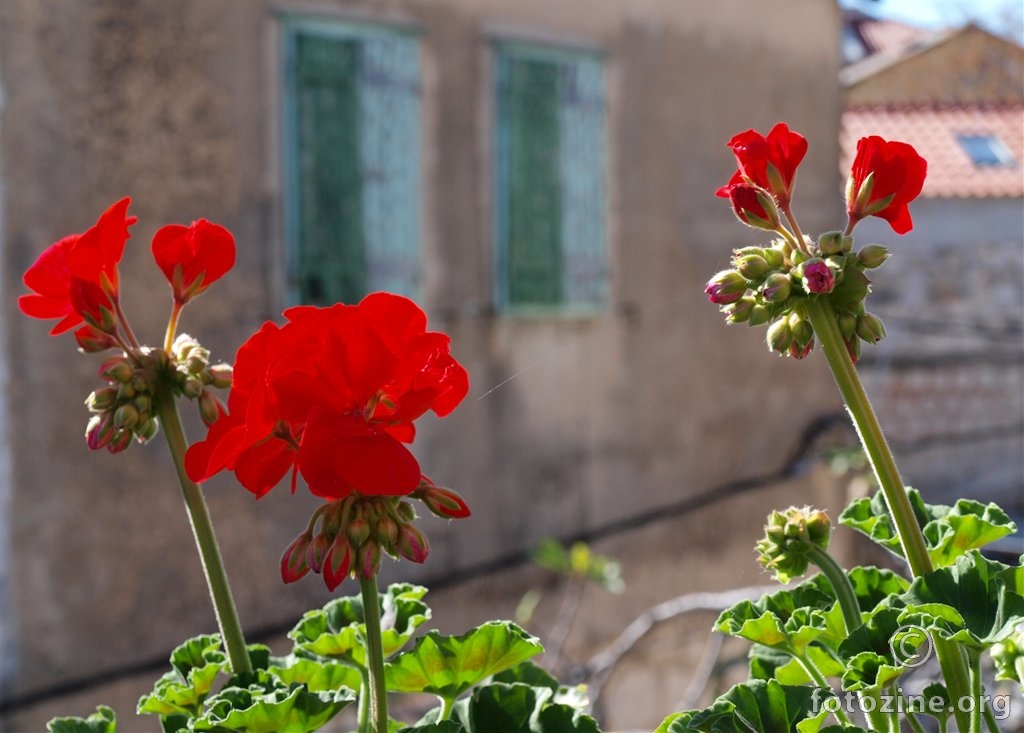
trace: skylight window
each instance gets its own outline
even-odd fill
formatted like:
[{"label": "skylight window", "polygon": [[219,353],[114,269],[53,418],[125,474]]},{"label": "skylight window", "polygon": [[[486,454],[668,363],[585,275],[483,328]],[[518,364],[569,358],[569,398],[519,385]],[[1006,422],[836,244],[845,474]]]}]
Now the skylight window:
[{"label": "skylight window", "polygon": [[1017,161],[1003,142],[997,137],[991,134],[958,134],[957,139],[961,146],[971,159],[976,167],[1010,167],[1015,165]]}]

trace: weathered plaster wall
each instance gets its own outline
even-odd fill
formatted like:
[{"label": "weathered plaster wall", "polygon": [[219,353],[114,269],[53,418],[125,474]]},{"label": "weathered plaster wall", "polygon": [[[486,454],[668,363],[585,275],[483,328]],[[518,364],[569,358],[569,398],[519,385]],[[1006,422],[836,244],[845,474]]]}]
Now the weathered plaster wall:
[{"label": "weathered plaster wall", "polygon": [[[713,191],[734,169],[725,143],[736,131],[786,120],[810,139],[811,153],[801,168],[796,204],[808,231],[835,227],[839,220],[837,46],[838,10],[819,0],[777,0],[751,24],[746,0],[705,3],[661,0],[633,3],[519,0],[205,1],[11,0],[0,5],[0,62],[7,88],[0,144],[4,166],[3,285],[11,456],[9,597],[20,662],[12,692],[21,695],[163,655],[180,639],[215,626],[168,459],[159,443],[121,455],[89,454],[81,437],[86,417],[81,401],[95,385],[96,360],[74,355],[70,338],[47,338],[45,325],[16,313],[19,275],[55,238],[87,227],[110,202],[130,193],[139,218],[122,269],[124,297],[137,332],[159,339],[169,297],[145,250],[159,225],[205,217],[230,227],[240,245],[236,271],[186,312],[183,326],[223,358],[284,304],[280,227],[278,13],[289,8],[327,17],[402,23],[421,33],[423,74],[425,305],[473,376],[474,392],[450,419],[424,427],[416,448],[429,474],[464,492],[475,517],[457,526],[430,525],[433,555],[425,568],[389,567],[390,576],[437,577],[519,552],[547,534],[568,537],[776,467],[810,419],[838,407],[824,363],[778,360],[766,354],[759,335],[725,327],[700,292],[707,277],[722,266],[731,247],[750,242]],[[609,245],[614,274],[612,308],[593,319],[505,318],[490,311],[488,49],[491,37],[512,36],[593,46],[606,54],[609,98]],[[257,504],[228,477],[210,482],[206,489],[243,621],[250,629],[286,624],[327,596],[313,580],[281,589],[277,557],[316,506],[310,497],[274,492]]]}]

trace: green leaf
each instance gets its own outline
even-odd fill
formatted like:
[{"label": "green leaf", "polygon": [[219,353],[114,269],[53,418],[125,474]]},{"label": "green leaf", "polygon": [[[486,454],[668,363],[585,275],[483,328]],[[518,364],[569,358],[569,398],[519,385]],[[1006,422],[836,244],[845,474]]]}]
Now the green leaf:
[{"label": "green leaf", "polygon": [[209,700],[207,712],[193,723],[193,731],[205,733],[310,733],[319,729],[356,699],[355,694],[349,689],[330,691],[308,692],[301,684],[289,689],[280,689],[264,692],[257,687],[246,689],[235,687],[225,689]]},{"label": "green leaf", "polygon": [[311,692],[335,690],[344,687],[354,690],[359,690],[362,683],[362,676],[357,669],[339,662],[327,661],[322,662],[290,655],[284,658],[275,658],[267,669],[268,673],[276,677],[285,685],[303,684]]},{"label": "green leaf", "polygon": [[755,643],[800,655],[809,643],[816,641],[836,645],[845,637],[841,610],[826,579],[819,574],[796,587],[767,595],[755,601],[743,601],[722,612],[714,626],[715,630],[746,639]]},{"label": "green leaf", "polygon": [[184,716],[191,718],[198,716],[218,674],[230,670],[229,662],[222,650],[220,636],[216,634],[196,636],[187,640],[173,650],[170,657],[171,670],[160,677],[155,684],[152,693],[142,696],[137,705],[137,714],[153,714],[163,716]]},{"label": "green leaf", "polygon": [[[900,659],[894,658],[892,642],[902,626],[899,609],[880,607],[859,627],[849,634],[849,638],[839,645],[839,653],[847,662],[847,670],[842,676],[842,685],[844,690],[870,690],[877,689],[896,679],[910,668],[905,662],[915,663],[919,660],[911,648],[904,648]],[[922,641],[928,643],[922,634]]]},{"label": "green leaf", "polygon": [[900,623],[920,626],[933,631],[943,638],[959,642],[978,649],[984,649],[1011,636],[1016,626],[1024,621],[1024,598],[1018,592],[1020,575],[1015,568],[984,558],[976,549],[958,558],[954,566],[939,569],[916,579],[904,595],[907,607],[900,615]]},{"label": "green leaf", "polygon": [[674,713],[667,717],[659,726],[654,733],[691,733],[698,730],[689,726],[695,711]]},{"label": "green leaf", "polygon": [[465,733],[465,728],[458,722],[451,720],[446,720],[440,722],[423,725],[419,725],[412,727],[405,727],[400,729],[400,733]]},{"label": "green leaf", "polygon": [[467,733],[600,733],[593,719],[571,706],[554,702],[552,690],[546,687],[534,687],[520,683],[494,683],[476,689],[470,697],[459,702],[453,712]]},{"label": "green leaf", "polygon": [[1006,639],[993,646],[991,654],[996,670],[996,679],[1015,681],[1019,684],[1024,685],[1024,628],[1020,627]]},{"label": "green leaf", "polygon": [[530,658],[544,650],[537,639],[510,622],[488,622],[460,636],[443,636],[435,632],[430,632],[418,639],[413,649],[402,654],[386,665],[385,676],[389,690],[400,692],[428,692],[447,700],[453,700],[468,689],[487,678]]},{"label": "green leaf", "polygon": [[840,725],[832,725],[820,730],[819,733],[872,733],[872,732],[858,726],[849,726],[845,727]]},{"label": "green leaf", "polygon": [[[358,596],[335,598],[321,609],[307,612],[287,636],[294,641],[296,648],[327,658],[350,661],[365,667],[365,653],[362,639],[365,632],[362,598]],[[407,584],[392,584],[380,597],[382,612],[382,639],[385,658],[394,655],[410,640],[417,628],[431,617],[430,609],[421,600],[428,590],[424,587]]]},{"label": "green leaf", "polygon": [[[907,492],[917,521],[922,530],[933,565],[939,568],[949,566],[965,553],[984,546],[1016,531],[1016,525],[995,503],[983,504],[975,500],[959,499],[954,506],[926,504],[917,490],[908,487]],[[880,491],[872,497],[854,500],[839,518],[840,523],[860,531],[899,557],[903,557],[902,547],[893,528],[884,496]]]},{"label": "green leaf", "polygon": [[60,717],[51,719],[47,724],[47,730],[51,733],[116,733],[116,717],[114,711],[106,706],[98,706],[95,713],[91,714],[86,718],[76,717]]},{"label": "green leaf", "polygon": [[571,687],[562,684],[554,677],[545,670],[532,662],[527,661],[494,675],[490,681],[511,684],[519,682],[534,687],[550,689],[553,694],[553,702],[564,704],[581,711],[585,711],[590,704],[586,693],[586,685],[581,684]]},{"label": "green leaf", "polygon": [[891,603],[894,596],[898,596],[905,592],[909,586],[909,581],[892,571],[871,566],[859,566],[852,569],[848,575],[862,613],[868,613],[872,611],[882,603]]},{"label": "green leaf", "polygon": [[[702,711],[685,713],[680,717],[662,724],[666,733],[688,733],[695,731],[714,733],[816,733],[828,713],[820,703],[826,698],[832,696],[832,692],[806,686],[787,686],[775,681],[754,680],[736,685],[715,701],[712,706]],[[817,690],[817,702],[813,699]]]}]

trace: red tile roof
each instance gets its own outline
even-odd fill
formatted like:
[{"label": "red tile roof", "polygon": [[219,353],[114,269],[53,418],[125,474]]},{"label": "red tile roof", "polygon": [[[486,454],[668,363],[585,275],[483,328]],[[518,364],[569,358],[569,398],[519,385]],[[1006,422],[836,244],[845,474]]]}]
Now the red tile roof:
[{"label": "red tile roof", "polygon": [[[922,193],[923,197],[944,198],[1024,197],[1024,104],[993,106],[905,107],[872,107],[848,108],[843,112],[840,138],[842,176],[848,175],[859,138],[878,134],[888,140],[897,140],[909,143],[928,161],[928,173]],[[977,166],[957,139],[957,135],[991,135],[998,139],[1014,158],[1014,164],[1005,166]]]}]

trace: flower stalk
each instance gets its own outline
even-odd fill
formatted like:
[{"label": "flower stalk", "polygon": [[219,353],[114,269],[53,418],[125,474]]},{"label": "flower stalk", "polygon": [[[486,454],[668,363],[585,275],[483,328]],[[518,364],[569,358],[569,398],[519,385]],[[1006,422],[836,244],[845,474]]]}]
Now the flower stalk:
[{"label": "flower stalk", "polygon": [[[807,313],[880,486],[913,576],[918,577],[934,571],[921,529],[917,521],[893,456],[859,377],[846,349],[834,312],[829,304],[821,298],[808,298],[806,305]],[[971,686],[962,653],[958,644],[934,637],[934,645],[951,698],[955,700],[970,695]],[[955,712],[960,728],[966,730],[969,724],[967,714],[957,708]]]},{"label": "flower stalk", "polygon": [[184,467],[184,460],[187,444],[178,409],[172,393],[165,389],[156,395],[155,404],[178,477],[197,548],[199,552],[203,568],[222,638],[235,674],[252,673],[252,668],[239,619],[206,503],[201,490],[198,485],[189,479]]},{"label": "flower stalk", "polygon": [[369,680],[370,714],[370,733],[388,733],[388,719],[380,609],[380,603],[375,576],[365,577],[360,575],[359,579],[363,605],[364,620],[366,632],[365,642]]}]

